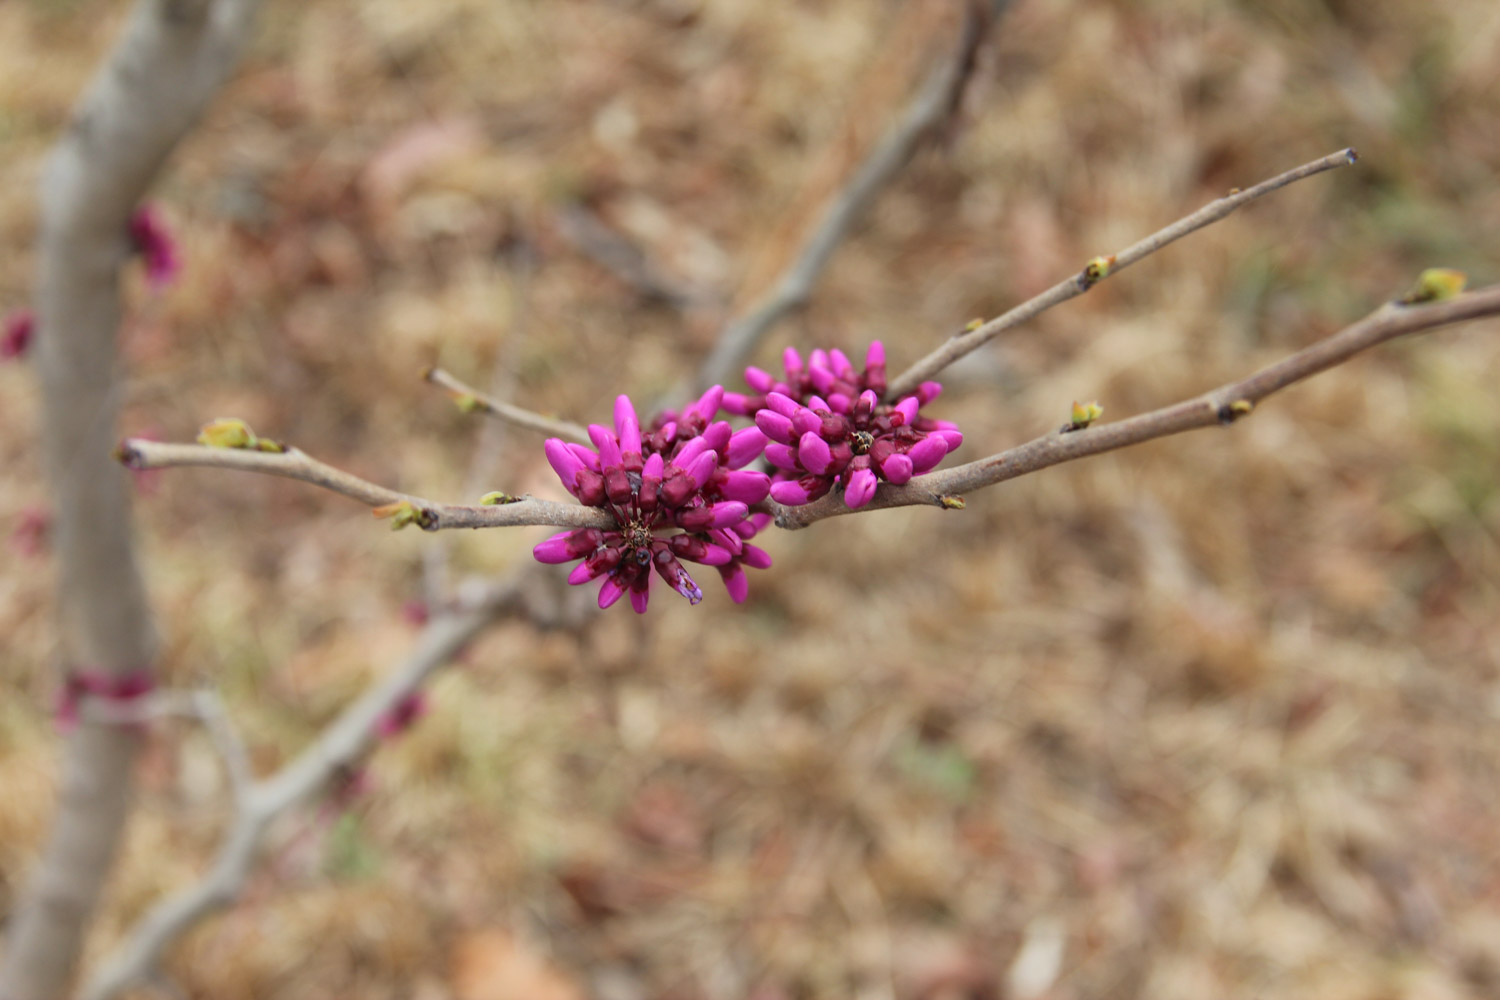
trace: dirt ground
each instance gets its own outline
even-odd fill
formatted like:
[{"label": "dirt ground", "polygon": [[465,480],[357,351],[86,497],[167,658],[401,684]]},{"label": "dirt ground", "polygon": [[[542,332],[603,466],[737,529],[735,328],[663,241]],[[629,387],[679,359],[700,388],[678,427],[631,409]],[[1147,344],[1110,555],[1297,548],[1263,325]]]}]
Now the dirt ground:
[{"label": "dirt ground", "polygon": [[[410,733],[380,747],[358,787],[282,824],[243,902],[182,941],[167,969],[189,997],[461,1000],[893,1000],[1276,997],[1439,1000],[1500,992],[1500,327],[1492,320],[1387,346],[1275,398],[1242,423],[1087,460],[970,495],[966,511],[898,510],[834,520],[765,541],[776,562],[735,607],[710,573],[698,608],[659,592],[641,619],[622,603],[573,630],[504,621],[431,685],[431,710]],[[601,422],[618,391],[656,399],[706,355],[725,319],[771,283],[811,221],[951,37],[947,2],[272,0],[244,70],[172,161],[153,197],[182,242],[182,280],[158,295],[132,270],[124,342],[131,378],[122,431],[188,441],[206,419],[230,415],[371,479],[437,499],[469,499],[490,488],[562,498],[537,439],[461,413],[417,374],[434,362],[534,409]],[[1500,279],[1500,9],[1490,0],[1160,0],[1151,4],[1018,0],[979,64],[959,121],[911,164],[837,256],[809,307],[772,333],[756,356],[769,367],[786,344],[858,350],[880,337],[897,371],[974,317],[991,315],[1227,191],[1352,144],[1362,162],[1289,188],[1133,267],[956,366],[932,414],[961,422],[969,461],[1061,424],[1073,399],[1099,399],[1109,419],[1169,403],[1251,371],[1365,314],[1431,265],[1465,268],[1476,286]],[[283,763],[410,644],[425,583],[524,564],[545,529],[394,535],[355,504],[296,483],[192,469],[141,480],[136,514],[170,682],[219,689],[263,774]],[[48,503],[34,449],[37,390],[24,362],[0,365],[0,638],[0,920],[10,911],[47,825],[59,752],[47,544],[25,528]],[[27,301],[42,157],[128,6],[119,0],[8,0],[0,10],[0,311]],[[224,783],[205,735],[169,724],[153,733],[136,818],[89,950],[96,960],[150,904],[203,869],[227,818]],[[628,280],[602,263],[581,217],[638,251],[654,281]]]}]

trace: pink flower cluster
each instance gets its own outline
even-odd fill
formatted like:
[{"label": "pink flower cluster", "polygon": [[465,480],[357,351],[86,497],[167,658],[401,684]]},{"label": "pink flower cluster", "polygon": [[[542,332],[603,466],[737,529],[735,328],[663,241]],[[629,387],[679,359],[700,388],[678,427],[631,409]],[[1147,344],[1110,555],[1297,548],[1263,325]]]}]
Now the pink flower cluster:
[{"label": "pink flower cluster", "polygon": [[768,554],[748,542],[770,519],[751,515],[749,508],[767,497],[771,479],[764,473],[742,468],[760,457],[766,442],[758,428],[734,431],[727,421],[715,421],[724,393],[717,385],[676,419],[665,420],[644,435],[631,399],[623,395],[616,399],[614,429],[592,424],[588,429],[593,448],[549,438],[544,445],[547,458],[564,485],[581,503],[610,511],[617,527],[610,529],[586,528],[556,534],[534,548],[534,557],[547,564],[581,560],[568,577],[576,585],[601,577],[599,607],[609,607],[628,591],[634,610],[645,612],[654,574],[695,605],[704,595],[682,562],[717,567],[733,600],[742,601],[748,589],[743,567],[764,568],[771,564]]},{"label": "pink flower cluster", "polygon": [[[587,429],[594,448],[550,438],[545,444],[546,456],[567,490],[583,504],[609,511],[616,525],[611,529],[586,528],[557,533],[534,548],[535,558],[550,565],[578,560],[568,579],[574,585],[601,578],[599,605],[607,608],[628,592],[637,613],[646,610],[652,581],[658,577],[695,605],[704,595],[683,562],[716,567],[735,603],[746,600],[748,585],[745,568],[769,568],[771,557],[749,541],[773,520],[770,512],[751,510],[768,497],[789,507],[809,503],[838,488],[851,509],[868,504],[881,480],[900,485],[935,466],[964,439],[954,423],[922,417],[920,408],[940,395],[941,385],[929,381],[891,406],[880,402],[887,387],[883,346],[878,341],[871,344],[861,373],[840,350],[811,352],[807,365],[793,348],[785,351],[782,380],[752,366],[745,371],[752,394],[727,393],[716,385],[680,414],[668,412],[644,431],[628,396],[616,398],[613,430],[594,424]],[[755,425],[736,430],[717,416],[720,410],[753,418]],[[775,476],[745,468],[763,457]]]},{"label": "pink flower cluster", "polygon": [[964,439],[956,424],[920,416],[920,408],[938,397],[943,388],[936,382],[921,383],[916,393],[888,406],[879,401],[886,388],[885,357],[882,342],[871,342],[863,372],[858,372],[840,350],[813,350],[806,365],[797,350],[789,348],[783,354],[784,380],[752,366],[746,370],[746,380],[758,395],[726,397],[726,409],[750,415],[769,439],[764,458],[778,470],[770,494],[777,502],[795,507],[818,499],[840,485],[846,505],[852,509],[868,504],[881,480],[899,485],[935,467],[948,453],[958,448]]}]

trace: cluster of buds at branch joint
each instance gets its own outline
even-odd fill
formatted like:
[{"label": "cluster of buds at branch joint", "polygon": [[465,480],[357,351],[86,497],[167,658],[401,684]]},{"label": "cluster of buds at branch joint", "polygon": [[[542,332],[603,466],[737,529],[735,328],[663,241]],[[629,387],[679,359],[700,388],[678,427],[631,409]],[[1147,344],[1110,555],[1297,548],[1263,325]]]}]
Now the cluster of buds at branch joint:
[{"label": "cluster of buds at branch joint", "polygon": [[1429,268],[1420,273],[1415,284],[1398,300],[1398,304],[1407,305],[1420,304],[1441,301],[1459,296],[1466,286],[1467,278],[1464,272],[1447,268]]},{"label": "cluster of buds at branch joint", "polygon": [[631,399],[623,395],[616,399],[613,430],[596,424],[587,428],[595,449],[554,438],[545,441],[546,456],[566,489],[584,504],[608,511],[616,523],[612,529],[587,528],[558,533],[535,547],[534,558],[551,565],[581,559],[567,578],[576,585],[600,578],[599,607],[609,607],[628,592],[635,611],[644,613],[653,581],[657,576],[694,605],[702,601],[703,591],[683,566],[683,561],[717,567],[733,600],[743,601],[747,589],[743,567],[767,568],[770,556],[748,542],[770,518],[750,517],[750,507],[766,498],[771,484],[767,474],[742,469],[761,455],[766,439],[756,427],[734,431],[727,421],[714,421],[725,393],[716,385],[680,414],[664,414],[644,434]]},{"label": "cluster of buds at branch joint", "polygon": [[236,418],[217,418],[202,427],[196,439],[197,443],[210,447],[261,451],[271,453],[282,453],[286,450],[283,445],[271,439],[258,437],[244,420]]},{"label": "cluster of buds at branch joint", "polygon": [[1074,400],[1071,410],[1070,423],[1062,427],[1061,431],[1065,433],[1085,429],[1100,418],[1103,412],[1102,406],[1095,400],[1084,404]]},{"label": "cluster of buds at branch joint", "polygon": [[880,402],[887,385],[883,344],[875,340],[868,349],[864,371],[859,373],[842,351],[813,350],[805,366],[800,353],[788,347],[783,356],[784,379],[779,380],[755,366],[746,369],[746,380],[756,396],[725,395],[725,409],[751,415],[769,440],[764,458],[778,470],[770,494],[777,502],[791,506],[807,505],[839,486],[850,509],[868,504],[881,480],[900,485],[933,468],[964,439],[954,423],[921,417],[919,409],[941,395],[939,382],[923,382],[914,393],[889,406]]}]

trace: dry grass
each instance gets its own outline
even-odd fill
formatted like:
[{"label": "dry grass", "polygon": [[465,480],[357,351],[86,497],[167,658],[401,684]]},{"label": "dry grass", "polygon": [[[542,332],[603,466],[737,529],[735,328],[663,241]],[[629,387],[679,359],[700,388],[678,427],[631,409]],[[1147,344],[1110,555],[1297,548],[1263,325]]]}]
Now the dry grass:
[{"label": "dry grass", "polygon": [[[719,591],[697,610],[662,599],[643,621],[618,607],[575,634],[501,626],[435,685],[432,714],[372,762],[372,791],[289,822],[242,907],[205,925],[175,953],[171,970],[194,997],[488,997],[474,954],[552,956],[536,996],[632,998],[1292,997],[1371,1000],[1495,996],[1500,977],[1500,331],[1493,321],[1390,347],[1288,393],[1239,426],[1093,459],[970,497],[964,514],[903,510],[840,520],[767,543],[777,561],[738,610]],[[814,2],[273,2],[247,68],[165,176],[157,195],[185,242],[186,280],[156,299],[131,275],[129,428],[186,440],[206,418],[231,414],[364,475],[434,497],[459,497],[479,429],[416,377],[432,361],[480,381],[499,365],[523,405],[598,421],[612,392],[659,393],[706,350],[721,315],[647,304],[558,236],[558,207],[580,198],[675,276],[743,302],[790,251],[789,213],[822,192],[901,93],[869,72],[910,72],[912,39],[940,38],[945,12],[841,0]],[[1429,264],[1466,268],[1477,283],[1500,279],[1500,14],[1490,1],[1019,3],[977,79],[966,123],[944,151],[924,154],[836,261],[813,306],[769,343],[862,345],[881,336],[898,368],[973,316],[988,315],[1222,192],[1351,143],[1362,165],[1292,188],[1161,254],[960,367],[938,409],[964,424],[971,458],[1061,422],[1075,397],[1120,416],[1217,385],[1360,315]],[[355,505],[283,482],[185,470],[158,477],[137,507],[170,680],[220,687],[264,770],[284,761],[408,641],[399,608],[419,593],[423,552],[449,543],[457,571],[496,571],[526,558],[540,530],[452,538],[386,533]],[[40,158],[119,20],[120,1],[0,3],[0,299],[25,299]],[[47,559],[11,556],[0,569],[0,627],[9,655],[0,714],[0,915],[43,834],[54,767]],[[199,870],[223,821],[222,790],[202,735],[169,727],[153,742],[139,811],[94,944],[102,950],[159,894]],[[0,367],[0,524],[45,499],[33,451],[35,388],[23,366]],[[511,434],[482,487],[554,493],[537,442]]]}]

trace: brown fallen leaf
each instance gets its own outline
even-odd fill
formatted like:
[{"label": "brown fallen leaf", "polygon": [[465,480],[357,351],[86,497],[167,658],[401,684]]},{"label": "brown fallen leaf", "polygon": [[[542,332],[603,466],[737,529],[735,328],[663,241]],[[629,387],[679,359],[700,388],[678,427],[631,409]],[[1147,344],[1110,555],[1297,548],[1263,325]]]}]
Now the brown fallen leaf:
[{"label": "brown fallen leaf", "polygon": [[465,934],[454,944],[450,964],[450,985],[457,1000],[584,1000],[584,991],[569,975],[555,966],[544,956],[528,947],[512,932],[503,928],[489,928]]}]

